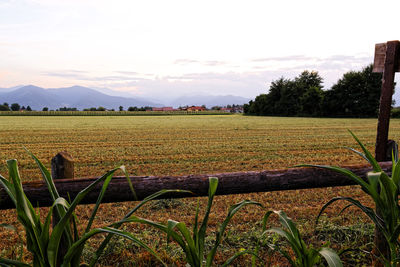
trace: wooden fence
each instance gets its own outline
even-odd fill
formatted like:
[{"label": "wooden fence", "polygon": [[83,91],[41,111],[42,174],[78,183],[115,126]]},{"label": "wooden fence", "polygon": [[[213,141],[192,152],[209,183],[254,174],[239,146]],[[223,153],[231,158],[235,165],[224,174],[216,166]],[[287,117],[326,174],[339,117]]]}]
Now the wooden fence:
[{"label": "wooden fence", "polygon": [[[141,200],[150,195],[162,189],[178,189],[190,191],[194,194],[178,193],[161,196],[165,198],[180,198],[185,197],[208,196],[208,177],[219,177],[218,195],[239,194],[285,190],[307,189],[350,185],[354,184],[351,180],[340,174],[328,170],[312,168],[293,168],[284,170],[273,170],[227,173],[200,175],[174,176],[134,176],[130,177],[137,196],[137,200]],[[73,161],[71,156],[63,152],[52,159],[52,174],[55,179],[55,184],[61,196],[67,199],[74,199],[75,195],[98,178],[79,178],[73,179]],[[102,201],[106,203],[113,202],[131,201],[135,200],[128,184],[126,177],[119,176],[113,178]],[[23,183],[24,191],[33,205],[42,207],[49,206],[53,203],[44,180]],[[15,208],[13,203],[3,188],[0,188],[0,209],[6,209]],[[81,204],[88,204],[95,203],[103,183],[99,183],[97,187],[85,197]],[[348,166],[347,168],[363,178],[367,172],[373,170],[369,166]],[[391,162],[384,162],[380,164],[385,171],[391,173]]]}]

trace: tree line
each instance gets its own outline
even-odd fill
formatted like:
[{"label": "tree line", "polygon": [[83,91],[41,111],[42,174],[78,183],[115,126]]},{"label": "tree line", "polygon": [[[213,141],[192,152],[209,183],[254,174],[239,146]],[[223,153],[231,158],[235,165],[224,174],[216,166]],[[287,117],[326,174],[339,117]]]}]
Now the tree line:
[{"label": "tree line", "polygon": [[17,103],[13,103],[10,105],[6,102],[5,102],[1,105],[0,106],[0,111],[19,111],[23,110],[24,111],[32,111],[31,107],[28,105],[27,107],[23,106],[21,106]]},{"label": "tree line", "polygon": [[268,93],[259,95],[255,99],[244,105],[244,113],[251,115],[293,116],[349,117],[374,117],[378,113],[382,79],[382,73],[372,73],[373,65],[368,65],[360,71],[352,71],[345,73],[341,79],[328,90],[323,90],[323,78],[315,71],[304,71],[298,76],[293,79],[287,79],[283,77],[271,83]]}]

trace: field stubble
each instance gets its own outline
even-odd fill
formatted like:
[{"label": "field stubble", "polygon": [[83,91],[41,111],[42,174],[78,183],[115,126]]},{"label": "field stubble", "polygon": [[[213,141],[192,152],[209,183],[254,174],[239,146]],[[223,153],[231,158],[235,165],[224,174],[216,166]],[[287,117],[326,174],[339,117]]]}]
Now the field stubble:
[{"label": "field stubble", "polygon": [[[22,147],[26,145],[46,166],[50,166],[50,159],[59,151],[68,151],[75,159],[75,177],[97,176],[118,165],[124,164],[131,175],[167,175],[198,174],[273,169],[281,169],[303,163],[339,165],[362,164],[366,163],[344,147],[357,147],[346,129],[351,129],[372,152],[376,133],[376,119],[327,119],[230,116],[207,116],[123,117],[1,117],[0,122],[0,173],[6,177],[5,159],[18,158],[21,175],[25,181],[41,179],[38,169]],[[249,199],[261,202],[266,209],[245,209],[237,214],[232,221],[218,260],[222,260],[240,248],[247,248],[255,245],[254,237],[261,230],[260,219],[267,209],[283,210],[296,221],[307,240],[318,243],[314,233],[314,220],[321,206],[332,197],[354,195],[367,202],[358,186],[248,194],[216,197],[210,222],[211,231],[224,219],[229,206],[243,199]],[[191,224],[198,199],[184,199],[171,201],[157,201],[136,214],[162,223],[171,218]],[[122,265],[150,265],[155,264],[146,253],[117,240],[113,250],[103,257],[102,266],[118,262]],[[95,226],[102,226],[122,218],[135,203],[103,204]],[[350,208],[344,216],[338,216],[336,207],[328,210],[329,222],[345,226],[369,221],[356,210]],[[159,234],[143,226],[131,225],[126,229],[139,234],[154,246],[165,249],[165,237],[153,238]],[[14,252],[10,249],[18,238],[14,233],[2,231],[1,235],[11,241],[0,245],[3,255],[8,256]],[[182,255],[179,250],[171,246],[163,256],[168,262],[178,265],[183,264],[179,259]],[[398,141],[400,136],[400,119],[391,121],[390,138]],[[1,223],[15,223],[15,210],[1,211]],[[78,216],[84,225],[90,211],[90,205],[78,207]],[[338,250],[347,246],[336,241],[331,245]],[[250,260],[245,257],[237,265],[249,264]],[[206,206],[206,198],[198,198],[202,207]],[[273,257],[273,263],[280,262],[281,258]],[[365,242],[365,236],[360,236],[360,242]],[[368,258],[360,262],[368,264]]]}]

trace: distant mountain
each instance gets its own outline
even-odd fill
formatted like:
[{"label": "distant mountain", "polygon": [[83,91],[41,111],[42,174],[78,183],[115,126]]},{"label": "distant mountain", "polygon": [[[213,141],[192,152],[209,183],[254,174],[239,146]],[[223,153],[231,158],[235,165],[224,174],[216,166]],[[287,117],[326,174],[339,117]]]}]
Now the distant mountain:
[{"label": "distant mountain", "polygon": [[86,108],[103,106],[108,109],[114,109],[118,110],[119,106],[123,106],[125,110],[130,106],[135,106],[139,107],[146,106],[161,106],[163,105],[142,99],[138,99],[127,97],[110,96],[89,88],[78,86],[54,89],[46,89],[32,85],[28,85],[8,92],[4,92],[0,91],[0,103],[6,102],[10,104],[13,103],[18,103],[22,106],[29,106],[34,110],[40,110],[44,107],[48,107],[50,109],[57,109],[61,107],[75,107],[80,110]]},{"label": "distant mountain", "polygon": [[80,110],[87,108],[103,106],[108,109],[113,109],[118,110],[119,106],[123,106],[125,110],[131,106],[141,107],[146,106],[158,107],[163,106],[171,106],[176,107],[190,105],[205,105],[209,108],[216,106],[224,106],[234,104],[241,104],[248,103],[250,99],[232,95],[218,96],[205,95],[187,96],[180,97],[166,103],[166,100],[160,101],[165,103],[161,104],[156,100],[151,100],[126,94],[108,89],[95,89],[79,86],[75,86],[63,88],[54,88],[46,89],[32,85],[18,86],[10,88],[0,88],[0,104],[6,102],[10,104],[17,103],[24,107],[29,106],[34,110],[42,110],[43,106],[54,110],[63,107],[74,107]]},{"label": "distant mountain", "polygon": [[0,93],[10,92],[25,86],[21,85],[20,86],[16,86],[7,88],[0,88]]},{"label": "distant mountain", "polygon": [[235,104],[243,104],[247,103],[251,100],[243,97],[230,95],[221,96],[203,95],[198,95],[196,96],[183,96],[176,99],[170,102],[169,104],[175,107],[183,106],[188,105],[194,105],[199,106],[204,105],[208,108],[210,108],[214,106],[223,106]]}]

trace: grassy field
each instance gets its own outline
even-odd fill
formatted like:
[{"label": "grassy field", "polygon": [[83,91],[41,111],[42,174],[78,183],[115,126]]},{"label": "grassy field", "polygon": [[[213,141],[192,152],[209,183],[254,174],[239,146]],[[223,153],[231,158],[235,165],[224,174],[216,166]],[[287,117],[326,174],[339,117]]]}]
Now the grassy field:
[{"label": "grassy field", "polygon": [[[75,159],[75,177],[97,176],[116,166],[124,164],[131,175],[167,175],[213,173],[285,168],[303,163],[344,165],[365,163],[358,157],[343,147],[357,147],[346,129],[351,129],[372,152],[375,142],[377,119],[332,119],[257,117],[213,115],[209,116],[171,116],[121,117],[117,116],[103,117],[42,117],[38,116],[26,117],[0,117],[0,174],[6,175],[5,160],[15,158],[19,161],[20,172],[24,181],[40,179],[36,166],[23,149],[24,145],[49,167],[51,157],[60,151],[68,151]],[[369,249],[372,230],[366,219],[355,210],[349,210],[350,216],[339,216],[337,209],[329,209],[323,232],[315,233],[313,223],[321,205],[332,197],[339,195],[354,195],[363,198],[361,190],[356,187],[344,187],[313,190],[302,190],[217,197],[210,223],[211,231],[222,221],[230,205],[244,199],[252,199],[263,203],[265,209],[248,209],[241,212],[234,219],[219,255],[220,260],[232,255],[237,250],[254,246],[254,238],[261,229],[259,221],[267,209],[283,209],[296,221],[309,242],[317,244],[329,241],[334,248],[342,249],[348,246],[359,247],[367,243],[365,249]],[[197,199],[156,201],[138,215],[162,222],[169,218],[184,221],[188,224],[193,220]],[[154,264],[150,256],[120,240],[116,240],[114,246],[102,260],[102,265],[149,265]],[[105,225],[124,215],[135,203],[104,204],[96,225]],[[161,251],[165,249],[165,236],[154,238],[158,233],[141,226],[133,225],[126,229],[138,233]],[[3,237],[11,242],[0,244],[3,256],[9,256],[14,252],[10,250],[18,237],[10,232],[2,232]],[[171,245],[163,255],[168,262],[181,266],[182,253]],[[390,139],[400,140],[400,120],[392,119]],[[1,211],[0,223],[15,223],[15,211]],[[77,215],[82,221],[86,221],[90,206],[81,206]],[[360,257],[353,262],[345,258],[350,265],[369,264],[369,256]],[[251,259],[244,257],[236,265],[248,265]],[[282,264],[282,259],[272,255],[271,262]],[[199,198],[201,205],[206,205],[205,198]],[[269,257],[265,248],[264,258]],[[90,255],[90,246],[86,252]]]}]

